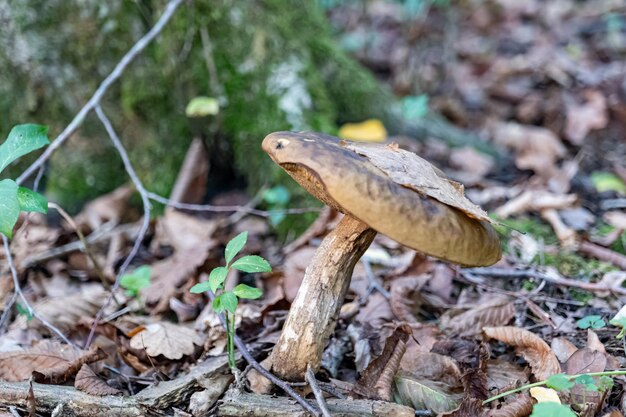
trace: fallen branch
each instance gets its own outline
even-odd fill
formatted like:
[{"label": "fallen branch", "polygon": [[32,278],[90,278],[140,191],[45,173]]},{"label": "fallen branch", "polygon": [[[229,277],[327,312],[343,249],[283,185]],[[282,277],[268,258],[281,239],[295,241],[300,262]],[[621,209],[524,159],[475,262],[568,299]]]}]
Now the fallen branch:
[{"label": "fallen branch", "polygon": [[314,395],[323,417],[331,417],[324,395],[319,387],[315,378],[315,375],[309,364],[307,370],[305,374],[305,379],[309,384]]}]

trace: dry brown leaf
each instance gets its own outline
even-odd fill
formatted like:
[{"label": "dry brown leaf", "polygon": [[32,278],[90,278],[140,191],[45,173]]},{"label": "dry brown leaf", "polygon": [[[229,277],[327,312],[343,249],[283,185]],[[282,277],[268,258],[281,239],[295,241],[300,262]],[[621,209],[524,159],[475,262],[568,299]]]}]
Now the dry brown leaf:
[{"label": "dry brown leaf", "polygon": [[395,379],[395,387],[397,394],[396,402],[413,407],[415,409],[426,409],[431,410],[436,413],[442,413],[453,410],[459,403],[462,397],[461,393],[452,392],[446,384],[439,382],[415,378],[410,375],[399,373]]},{"label": "dry brown leaf", "polygon": [[484,221],[491,222],[492,220],[484,210],[474,204],[465,197],[463,185],[440,176],[433,165],[413,153],[398,148],[392,157],[384,146],[371,144],[349,143],[344,147],[368,158],[371,163],[385,173],[395,182],[464,212],[469,216]]},{"label": "dry brown leaf", "polygon": [[567,374],[572,375],[587,373],[602,372],[606,369],[607,360],[604,353],[588,348],[583,348],[578,350],[573,354],[569,358],[564,365],[564,370]]},{"label": "dry brown leaf", "polygon": [[543,209],[541,213],[542,218],[548,222],[552,227],[562,247],[567,248],[574,248],[577,246],[578,236],[574,229],[566,226],[555,209]]},{"label": "dry brown leaf", "polygon": [[91,395],[103,396],[108,395],[116,395],[123,393],[119,390],[110,386],[98,376],[95,373],[87,364],[83,364],[76,376],[74,386],[77,389]]},{"label": "dry brown leaf", "polygon": [[63,383],[77,372],[83,364],[94,362],[107,356],[102,351],[96,348],[89,351],[83,351],[49,340],[43,340],[33,347],[25,351],[10,352],[0,353],[0,379],[12,382],[26,380],[33,376],[36,381],[56,384]]},{"label": "dry brown leaf", "polygon": [[398,320],[415,324],[419,323],[416,316],[421,303],[420,291],[428,281],[430,277],[427,275],[422,275],[418,276],[409,276],[395,279],[391,282],[390,289],[390,297],[389,301],[392,312],[394,313]]},{"label": "dry brown leaf", "polygon": [[450,153],[450,164],[457,169],[461,171],[456,177],[460,177],[462,176],[464,184],[474,184],[484,178],[494,166],[494,161],[492,157],[483,153],[481,153],[472,147],[453,148]]},{"label": "dry brown leaf", "polygon": [[581,145],[590,131],[606,127],[609,119],[606,99],[604,95],[598,91],[588,90],[584,92],[585,103],[581,104],[577,103],[573,100],[566,100],[566,117],[565,136],[569,141],[575,145]]},{"label": "dry brown leaf", "polygon": [[392,397],[392,389],[394,382],[394,378],[400,366],[400,362],[406,350],[406,343],[412,332],[411,326],[404,324],[397,327],[389,338],[386,340],[384,349],[380,356],[373,360],[362,373],[354,388],[353,392],[357,394],[368,398],[379,399],[386,401],[391,401]]},{"label": "dry brown leaf", "polygon": [[[77,293],[64,296],[50,297],[34,303],[33,307],[39,315],[64,333],[70,333],[81,320],[86,320],[93,318],[102,305],[106,292],[102,286],[98,284],[85,284],[81,286],[81,291]],[[39,320],[28,320],[25,315],[20,315],[13,323],[10,327],[16,329],[33,328],[41,331],[47,329]]]},{"label": "dry brown leaf", "polygon": [[516,353],[524,358],[529,364],[536,378],[540,380],[543,380],[554,374],[561,372],[561,367],[556,357],[548,345],[536,335],[527,330],[511,326],[504,326],[502,327],[488,327],[483,329],[484,334],[490,338],[495,339],[515,347]]},{"label": "dry brown leaf", "polygon": [[125,185],[118,188],[113,191],[98,198],[85,205],[83,209],[76,217],[76,223],[80,225],[87,225],[92,231],[98,229],[103,223],[112,222],[118,225],[128,211],[128,201],[130,197],[136,190],[130,185]]},{"label": "dry brown leaf", "polygon": [[451,317],[446,315],[442,316],[441,325],[443,330],[447,333],[462,337],[472,336],[481,333],[483,327],[501,326],[508,324],[515,314],[515,309],[513,303],[509,301],[508,297],[500,297],[496,296],[492,300],[488,301],[460,314]]},{"label": "dry brown leaf", "polygon": [[284,270],[283,287],[285,295],[285,299],[290,302],[294,300],[304,276],[304,272],[310,263],[316,250],[316,248],[309,246],[305,246],[294,251],[287,256],[284,262]]},{"label": "dry brown leaf", "polygon": [[553,338],[551,342],[551,348],[560,362],[565,363],[578,349],[573,343],[566,338],[562,337]]},{"label": "dry brown leaf", "polygon": [[510,398],[509,397],[508,401],[499,408],[493,409],[488,412],[487,417],[528,417],[532,411],[534,402],[528,395],[521,394]]},{"label": "dry brown leaf", "polygon": [[529,380],[529,373],[527,370],[512,362],[499,359],[488,360],[486,367],[487,381],[489,390],[493,390],[500,392],[509,388],[520,386],[528,382]]},{"label": "dry brown leaf", "polygon": [[441,417],[484,417],[484,411],[481,400],[469,396],[465,396],[457,408],[451,411],[446,413],[442,413],[437,416]]},{"label": "dry brown leaf", "polygon": [[529,390],[531,395],[538,403],[545,402],[552,402],[561,403],[558,393],[554,389],[543,387],[533,387]]},{"label": "dry brown leaf", "polygon": [[603,219],[610,225],[618,229],[626,230],[626,214],[622,211],[611,211],[607,212],[603,215]]},{"label": "dry brown leaf", "polygon": [[[209,166],[209,160],[207,152],[202,140],[198,138],[194,138],[189,147],[182,165],[179,171],[171,193],[170,194],[170,199],[177,202],[197,204],[201,203],[206,191],[206,186],[208,178]],[[170,211],[174,209],[168,208],[167,207],[166,211]]]},{"label": "dry brown leaf", "polygon": [[194,345],[202,345],[203,341],[199,334],[195,330],[179,325],[167,322],[160,322],[147,325],[144,330],[133,336],[130,341],[130,346],[135,349],[143,350],[144,349],[149,356],[154,356],[162,355],[169,359],[179,360],[185,355],[190,355],[194,353],[195,349]]},{"label": "dry brown leaf", "polygon": [[414,343],[410,343],[407,347],[406,351],[402,358],[400,368],[405,374],[412,375],[419,380],[423,379],[443,382],[452,387],[462,387],[461,380],[462,374],[456,361],[448,356],[443,355],[431,352],[425,352],[421,347]]},{"label": "dry brown leaf", "polygon": [[520,169],[529,169],[533,171],[542,178],[546,180],[550,179],[556,170],[556,165],[557,161],[566,155],[566,149],[559,139],[554,133],[547,129],[535,126],[522,125],[510,122],[512,123],[498,123],[494,126],[492,134],[494,142],[501,146],[507,147],[514,150],[516,154],[516,166]]}]

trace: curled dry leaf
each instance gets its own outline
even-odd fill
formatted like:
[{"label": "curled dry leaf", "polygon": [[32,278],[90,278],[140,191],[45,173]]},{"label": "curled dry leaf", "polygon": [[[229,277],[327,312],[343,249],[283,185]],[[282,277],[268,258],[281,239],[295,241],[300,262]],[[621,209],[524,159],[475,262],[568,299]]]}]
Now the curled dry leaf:
[{"label": "curled dry leaf", "polygon": [[394,279],[391,284],[390,289],[390,296],[389,303],[392,311],[398,320],[415,324],[419,323],[416,317],[420,304],[421,299],[419,292],[427,282],[430,276],[424,275],[419,276],[411,276]]},{"label": "curled dry leaf", "polygon": [[554,374],[559,373],[561,369],[559,362],[547,343],[531,332],[520,328],[509,326],[501,327],[488,327],[483,329],[484,334],[489,338],[497,340],[515,347],[516,353],[524,358],[529,364],[536,378],[540,380],[543,380]]},{"label": "curled dry leaf", "polygon": [[194,353],[195,349],[194,345],[200,345],[204,342],[198,333],[194,330],[183,326],[165,322],[151,324],[146,326],[144,330],[133,336],[130,341],[130,346],[135,349],[145,350],[149,356],[154,356],[162,355],[169,359],[179,360],[185,355],[190,355]]},{"label": "curled dry leaf", "polygon": [[470,217],[489,222],[493,221],[484,210],[474,204],[465,197],[463,185],[440,176],[441,171],[437,170],[434,166],[414,153],[398,148],[393,148],[396,152],[392,155],[382,147],[358,143],[351,143],[344,146],[356,153],[367,157],[372,164],[384,172],[395,182],[464,212]]},{"label": "curled dry leaf", "polygon": [[609,119],[607,105],[605,96],[599,91],[588,90],[584,92],[585,103],[581,104],[577,103],[573,100],[566,100],[566,117],[565,136],[569,141],[575,145],[581,145],[591,130],[606,128]]},{"label": "curled dry leaf", "polygon": [[113,191],[98,198],[85,205],[83,209],[76,217],[76,223],[80,225],[87,225],[92,231],[98,229],[103,223],[111,222],[118,224],[123,218],[124,214],[128,212],[128,201],[130,197],[135,191],[134,187],[130,185],[125,185],[118,188]]},{"label": "curled dry leaf", "polygon": [[562,337],[553,338],[551,342],[551,348],[560,362],[565,363],[578,349],[573,343],[566,338]]},{"label": "curled dry leaf", "polygon": [[98,376],[95,373],[87,364],[83,364],[76,376],[74,386],[77,389],[91,395],[103,396],[108,395],[116,395],[123,393],[119,390],[110,386]]},{"label": "curled dry leaf", "polygon": [[546,191],[536,190],[528,190],[508,202],[495,210],[495,214],[501,218],[506,218],[514,214],[518,214],[533,211],[540,211],[548,209],[558,209],[569,208],[575,203],[578,198],[576,194],[568,194],[564,195],[551,193]]},{"label": "curled dry leaf", "polygon": [[472,336],[481,333],[483,327],[501,326],[508,324],[515,314],[515,309],[513,303],[506,297],[495,297],[494,299],[455,316],[451,317],[447,315],[442,316],[441,324],[444,331],[451,334],[462,337]]},{"label": "curled dry leaf", "polygon": [[486,369],[488,389],[498,392],[501,392],[507,389],[516,387],[528,383],[530,374],[527,370],[512,362],[499,359],[487,360]]},{"label": "curled dry leaf", "polygon": [[357,394],[370,398],[381,399],[385,401],[391,401],[393,381],[394,377],[400,366],[400,362],[406,350],[406,343],[412,332],[411,327],[406,324],[403,324],[395,329],[391,336],[386,340],[384,349],[380,356],[372,361],[363,372],[353,391]]},{"label": "curled dry leaf", "polygon": [[450,357],[431,352],[425,352],[421,347],[412,342],[407,348],[406,352],[402,358],[400,367],[404,374],[411,375],[419,380],[423,379],[428,380],[444,382],[449,386],[455,388],[459,388],[462,386],[461,381],[462,374],[456,361]]}]

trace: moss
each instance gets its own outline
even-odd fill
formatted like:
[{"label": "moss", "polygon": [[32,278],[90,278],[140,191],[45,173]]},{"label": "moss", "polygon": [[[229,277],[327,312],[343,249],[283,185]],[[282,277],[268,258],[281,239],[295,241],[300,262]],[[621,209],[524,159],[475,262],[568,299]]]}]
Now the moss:
[{"label": "moss", "polygon": [[543,260],[545,265],[555,266],[561,274],[570,277],[579,278],[592,281],[601,278],[604,273],[617,269],[610,264],[593,259],[588,259],[571,252],[565,251],[561,251],[555,254],[543,254]]}]

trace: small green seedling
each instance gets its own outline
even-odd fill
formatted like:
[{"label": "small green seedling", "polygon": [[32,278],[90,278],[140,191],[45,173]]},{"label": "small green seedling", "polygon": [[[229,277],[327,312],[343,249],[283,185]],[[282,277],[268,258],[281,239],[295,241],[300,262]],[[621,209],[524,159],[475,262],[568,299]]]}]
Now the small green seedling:
[{"label": "small green seedling", "polygon": [[142,289],[149,287],[150,283],[150,277],[151,271],[150,266],[144,265],[135,269],[133,272],[123,275],[120,281],[120,286],[126,290],[126,294],[131,297],[137,297]]},{"label": "small green seedling", "polygon": [[542,402],[534,405],[530,417],[576,417],[576,415],[569,406],[565,405],[555,402]]},{"label": "small green seedling", "polygon": [[584,317],[577,321],[578,328],[583,329],[600,329],[605,327],[606,323],[601,316],[597,315],[589,315]]},{"label": "small green seedling", "polygon": [[224,286],[228,272],[233,269],[248,273],[271,272],[271,266],[264,258],[254,255],[242,256],[233,262],[233,260],[246,244],[248,233],[242,232],[227,243],[225,250],[225,256],[226,266],[213,269],[210,273],[207,281],[196,284],[189,291],[193,293],[200,293],[210,291],[216,295],[211,306],[217,314],[225,313],[227,335],[228,341],[227,345],[229,365],[232,369],[236,368],[234,349],[235,314],[239,299],[256,299],[262,296],[262,290],[243,284],[238,285],[231,291],[225,291]]},{"label": "small green seedling", "polygon": [[[42,195],[27,188],[19,186],[13,179],[2,179],[0,183],[0,233],[11,239],[13,230],[21,211],[47,213],[48,207],[47,199]],[[16,125],[10,132],[7,138],[0,146],[0,173],[12,162],[23,156],[48,144],[47,127],[33,124]]]}]

